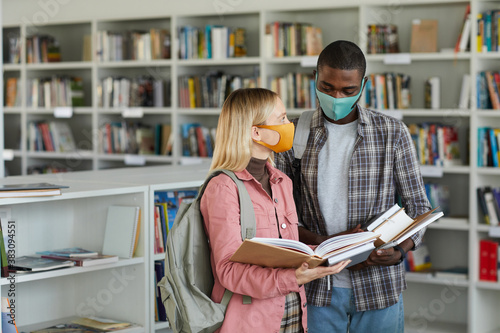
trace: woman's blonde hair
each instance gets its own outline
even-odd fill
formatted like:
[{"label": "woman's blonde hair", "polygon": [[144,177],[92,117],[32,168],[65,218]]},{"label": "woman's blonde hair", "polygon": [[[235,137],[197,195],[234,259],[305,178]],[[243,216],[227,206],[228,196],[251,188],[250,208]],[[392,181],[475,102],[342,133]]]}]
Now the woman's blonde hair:
[{"label": "woman's blonde hair", "polygon": [[231,93],[224,102],[217,126],[215,145],[210,171],[221,169],[227,169],[233,171],[240,171],[246,168],[250,160],[252,146],[251,129],[253,125],[262,125],[272,113],[276,105],[278,96],[275,92],[261,88],[246,88],[236,90]]}]

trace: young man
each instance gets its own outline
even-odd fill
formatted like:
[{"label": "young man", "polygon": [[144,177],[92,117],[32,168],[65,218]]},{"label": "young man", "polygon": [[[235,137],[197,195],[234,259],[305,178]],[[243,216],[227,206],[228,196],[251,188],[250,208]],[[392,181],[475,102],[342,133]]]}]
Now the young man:
[{"label": "young man", "polygon": [[[360,224],[394,205],[396,194],[400,195],[407,214],[413,217],[430,210],[415,151],[408,129],[401,121],[374,111],[360,107],[357,103],[366,84],[366,63],[364,55],[356,44],[346,41],[336,41],[327,46],[320,54],[314,75],[316,79],[316,89],[319,105],[312,118],[308,142],[301,161],[301,197],[299,202],[302,206],[299,229],[300,240],[308,244],[317,244],[338,233],[357,232]],[[308,304],[308,324],[310,333],[323,332],[404,332],[404,322],[402,292],[406,287],[403,261],[405,253],[421,245],[422,231],[393,249],[373,251],[366,261],[336,275],[314,281],[306,285]],[[276,155],[276,166],[292,178],[293,150]]]}]

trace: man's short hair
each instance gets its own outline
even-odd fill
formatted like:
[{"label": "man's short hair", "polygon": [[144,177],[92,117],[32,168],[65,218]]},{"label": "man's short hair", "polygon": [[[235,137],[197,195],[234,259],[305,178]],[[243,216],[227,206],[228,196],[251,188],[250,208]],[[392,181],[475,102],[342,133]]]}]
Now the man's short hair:
[{"label": "man's short hair", "polygon": [[327,66],[335,69],[348,70],[358,70],[363,78],[366,71],[366,60],[362,51],[355,43],[344,40],[339,40],[331,43],[323,49],[318,58],[317,66],[318,72],[322,66]]}]

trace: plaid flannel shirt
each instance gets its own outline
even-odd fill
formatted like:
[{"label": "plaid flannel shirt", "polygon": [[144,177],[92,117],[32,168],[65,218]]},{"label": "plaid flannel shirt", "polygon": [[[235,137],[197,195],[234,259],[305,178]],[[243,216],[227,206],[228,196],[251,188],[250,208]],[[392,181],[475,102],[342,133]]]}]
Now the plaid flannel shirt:
[{"label": "plaid flannel shirt", "polygon": [[[396,192],[400,195],[407,214],[413,218],[431,209],[425,190],[415,149],[407,127],[403,122],[375,111],[358,106],[358,133],[349,169],[348,202],[348,229],[353,228],[394,205]],[[318,157],[328,135],[321,110],[319,106],[312,118],[308,142],[301,161],[301,191],[303,212],[299,219],[302,226],[315,233],[322,235],[327,235],[325,222],[320,210],[317,193]],[[400,294],[406,287],[404,264],[394,266],[371,266],[358,271],[350,271],[356,307],[358,311],[362,311],[385,308],[397,303]],[[331,303],[331,291],[326,277],[306,284],[308,303],[314,306],[325,306]],[[292,179],[293,149],[275,156],[275,165]],[[416,248],[421,244],[424,230],[411,237]],[[293,119],[294,124],[297,125],[297,119]]]}]

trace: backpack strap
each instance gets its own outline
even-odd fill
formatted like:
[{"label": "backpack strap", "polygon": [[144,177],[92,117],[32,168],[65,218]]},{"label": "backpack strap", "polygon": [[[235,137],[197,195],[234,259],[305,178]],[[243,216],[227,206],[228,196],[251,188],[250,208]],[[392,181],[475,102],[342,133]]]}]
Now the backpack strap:
[{"label": "backpack strap", "polygon": [[293,194],[298,216],[300,220],[302,217],[302,211],[301,190],[300,192],[301,184],[301,160],[304,152],[306,148],[310,132],[310,126],[315,110],[303,112],[300,116],[296,127],[293,144],[294,161],[292,162],[293,186]]},{"label": "backpack strap", "polygon": [[301,114],[298,121],[294,137],[293,146],[294,157],[299,160],[301,159],[307,145],[310,130],[310,126],[315,110],[306,111]]},{"label": "backpack strap", "polygon": [[238,188],[239,199],[240,205],[240,219],[242,240],[251,238],[255,237],[256,232],[256,228],[255,215],[253,205],[247,190],[244,184],[241,180],[237,178],[234,172],[226,170],[220,170],[224,173],[230,177],[236,184]]}]

